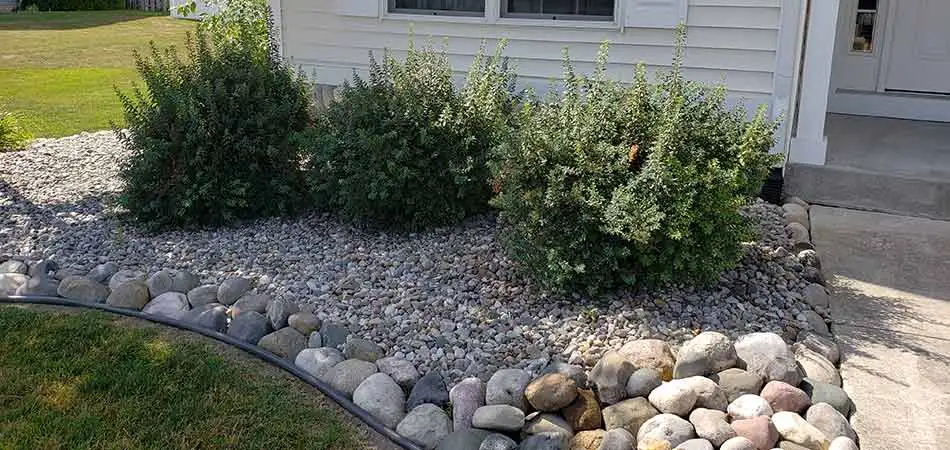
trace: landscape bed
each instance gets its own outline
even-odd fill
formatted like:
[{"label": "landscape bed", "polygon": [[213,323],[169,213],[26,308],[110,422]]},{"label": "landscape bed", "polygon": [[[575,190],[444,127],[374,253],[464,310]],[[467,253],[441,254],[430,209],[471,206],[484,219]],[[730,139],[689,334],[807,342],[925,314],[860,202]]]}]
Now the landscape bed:
[{"label": "landscape bed", "polygon": [[[519,423],[524,448],[599,447],[583,438],[600,439],[581,428],[625,428],[602,436],[606,441],[648,448],[655,435],[632,422],[634,416],[660,430],[680,430],[664,439],[673,448],[700,431],[691,416],[695,408],[724,411],[718,420],[745,437],[737,420],[750,419],[749,430],[766,433],[765,442],[822,449],[834,439],[824,427],[817,435],[804,419],[812,403],[829,403],[846,422],[851,409],[834,366],[836,345],[826,337],[828,295],[821,283],[820,264],[809,243],[807,205],[790,204],[783,208],[757,201],[742,211],[757,223],[758,239],[744,244],[742,263],[708,287],[673,286],[649,291],[617,291],[594,300],[578,294],[561,297],[542,294],[521,278],[498,244],[494,215],[479,216],[457,226],[410,234],[361,231],[319,214],[255,221],[231,228],[147,234],[125,226],[113,216],[109,201],[121,186],[114,173],[126,152],[109,131],[35,142],[27,151],[0,155],[0,207],[4,212],[0,230],[0,255],[5,255],[0,294],[57,294],[69,298],[123,305],[151,313],[185,318],[242,338],[284,356],[345,393],[392,428],[427,447],[472,448],[492,443],[506,449],[515,443],[496,437],[483,442],[487,432],[464,431],[470,420],[518,438],[509,422]],[[762,382],[745,392],[756,399],[731,398],[721,380],[717,388],[688,381],[666,383],[627,400],[628,368],[658,370],[656,377],[669,380],[684,357],[683,342],[711,340],[714,348],[764,347],[767,358],[742,353],[690,374],[714,376],[728,370],[757,373]],[[556,414],[565,398],[583,399],[602,421],[597,425],[570,424],[569,434]],[[449,385],[476,390],[469,404],[451,399],[452,420],[441,408],[449,408]],[[531,391],[563,393],[558,405],[536,406]],[[814,415],[826,414],[848,443],[854,437],[825,406]],[[541,378],[528,384],[545,371],[563,372],[571,376]],[[474,409],[485,403],[515,408],[492,407],[478,415]],[[506,416],[500,430],[488,413]],[[687,392],[707,392],[708,403]],[[773,420],[754,419],[781,411]],[[788,369],[779,374],[769,372],[777,365]],[[508,400],[499,400],[498,389],[508,393]],[[610,385],[622,387],[610,398]],[[523,417],[535,408],[547,412]],[[750,401],[755,412],[742,412]]]}]

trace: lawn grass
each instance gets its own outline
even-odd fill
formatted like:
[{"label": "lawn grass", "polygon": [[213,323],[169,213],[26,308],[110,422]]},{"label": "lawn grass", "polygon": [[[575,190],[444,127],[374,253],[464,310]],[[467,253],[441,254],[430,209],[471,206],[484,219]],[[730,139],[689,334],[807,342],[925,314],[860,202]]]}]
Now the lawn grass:
[{"label": "lawn grass", "polygon": [[80,132],[107,129],[112,121],[122,125],[122,109],[113,87],[126,88],[139,79],[134,67],[133,50],[148,51],[150,40],[161,46],[183,44],[188,31],[194,30],[195,22],[138,11],[74,11],[21,14],[0,14],[0,40],[3,44],[0,54],[0,107],[17,113],[25,127],[37,137],[60,137]]},{"label": "lawn grass", "polygon": [[96,312],[78,312],[0,307],[0,449],[332,449],[354,449],[366,447],[365,436],[311,387],[236,350],[196,336],[137,321]]}]

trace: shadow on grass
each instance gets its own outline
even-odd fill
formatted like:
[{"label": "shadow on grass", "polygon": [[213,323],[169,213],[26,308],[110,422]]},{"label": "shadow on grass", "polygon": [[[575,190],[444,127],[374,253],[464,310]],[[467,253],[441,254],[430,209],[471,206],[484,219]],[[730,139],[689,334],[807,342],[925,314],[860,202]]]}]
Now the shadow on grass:
[{"label": "shadow on grass", "polygon": [[64,30],[90,28],[168,15],[168,12],[150,12],[134,10],[111,10],[109,11],[64,11],[0,14],[0,31],[11,30]]}]

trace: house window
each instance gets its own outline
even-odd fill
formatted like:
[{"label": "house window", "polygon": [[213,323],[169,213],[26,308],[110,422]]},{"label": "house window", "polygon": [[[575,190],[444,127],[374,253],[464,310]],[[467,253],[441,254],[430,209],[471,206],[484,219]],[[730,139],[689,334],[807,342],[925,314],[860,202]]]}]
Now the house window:
[{"label": "house window", "polygon": [[389,11],[393,13],[421,14],[434,15],[465,15],[480,16],[484,15],[486,0],[389,0]]},{"label": "house window", "polygon": [[874,35],[878,9],[878,0],[859,0],[856,15],[854,34],[854,38],[852,44],[852,51],[860,53],[873,53],[874,49]]},{"label": "house window", "polygon": [[613,20],[615,8],[615,0],[502,0],[504,5],[503,12],[506,17],[537,18],[559,20]]}]

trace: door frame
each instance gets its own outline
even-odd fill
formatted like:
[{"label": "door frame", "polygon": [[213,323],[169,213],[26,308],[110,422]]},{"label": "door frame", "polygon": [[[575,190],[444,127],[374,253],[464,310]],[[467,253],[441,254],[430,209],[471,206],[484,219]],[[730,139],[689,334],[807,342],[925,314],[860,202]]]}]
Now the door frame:
[{"label": "door frame", "polygon": [[[841,7],[839,13],[844,16],[838,18],[838,37],[835,44],[836,50],[834,54],[832,84],[828,108],[829,112],[846,114],[944,122],[950,122],[950,95],[902,92],[887,92],[886,85],[892,51],[896,11],[898,0],[879,0],[878,10],[875,25],[875,40],[880,43],[871,55],[859,55],[851,52],[851,41],[854,35],[854,18],[857,13],[857,0],[842,0],[850,2],[851,7]],[[874,81],[858,86],[841,86],[842,77],[849,77],[848,70],[855,72],[869,69],[873,70]]]}]

